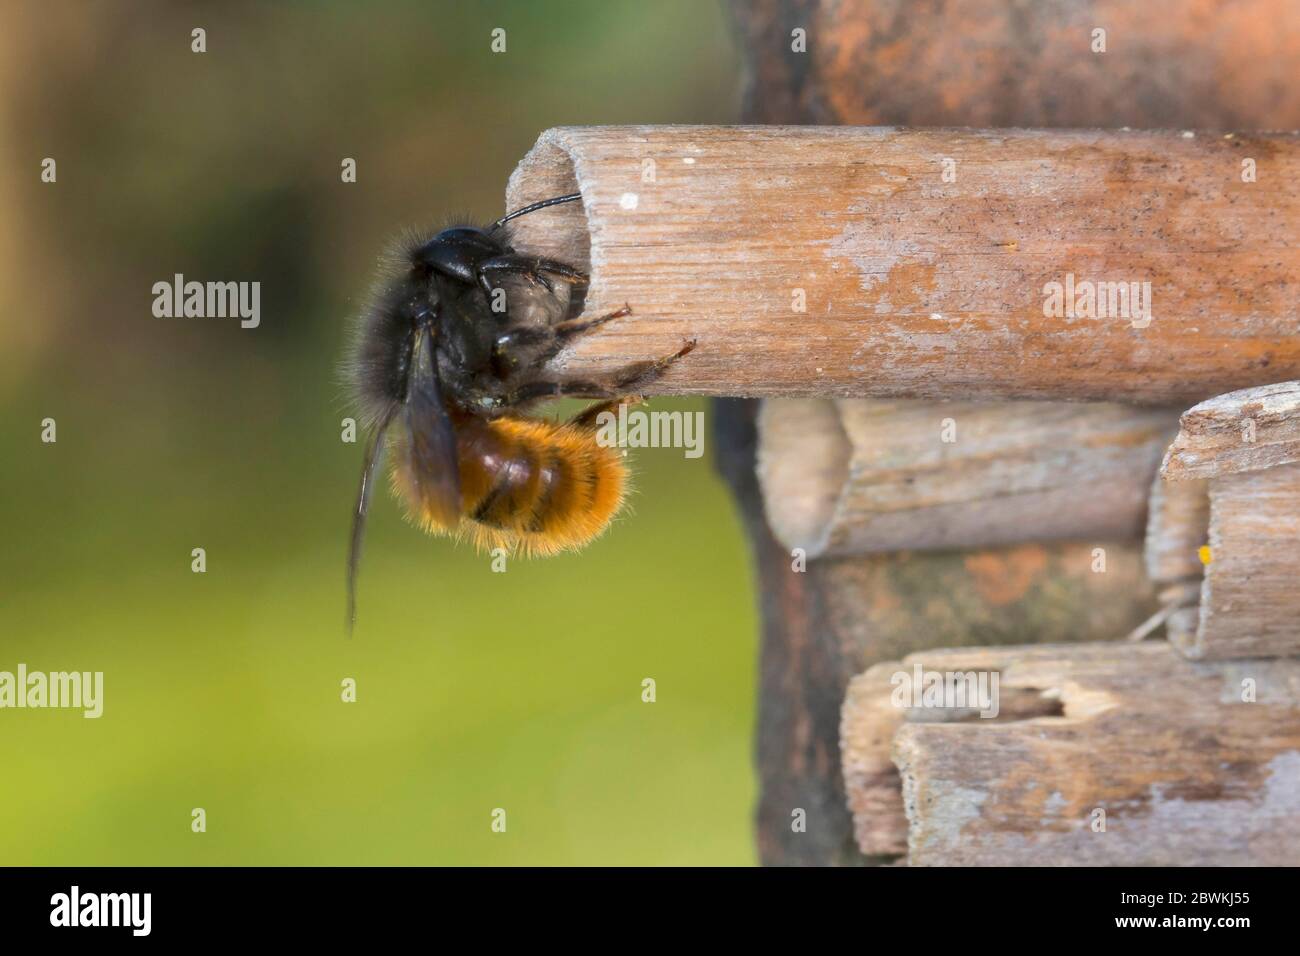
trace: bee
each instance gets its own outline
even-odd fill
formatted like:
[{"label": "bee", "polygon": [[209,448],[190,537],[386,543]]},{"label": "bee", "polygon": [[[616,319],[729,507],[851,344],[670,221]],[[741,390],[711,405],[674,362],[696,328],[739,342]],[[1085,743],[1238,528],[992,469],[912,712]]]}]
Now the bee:
[{"label": "bee", "polygon": [[[391,457],[391,486],[414,522],[429,532],[469,539],[479,548],[542,556],[581,548],[604,531],[625,502],[628,474],[621,451],[596,441],[599,414],[640,400],[637,392],[694,348],[693,340],[664,358],[632,363],[603,377],[581,380],[547,375],[545,363],[578,337],[631,313],[628,307],[588,320],[575,317],[589,277],[563,262],[519,253],[512,246],[508,224],[517,217],[582,198],[572,194],[532,203],[483,228],[460,225],[410,239],[401,246],[391,272],[378,283],[359,326],[346,372],[369,433],[353,517],[348,563],[348,628],[355,623],[357,577],[369,504],[385,452]],[[537,402],[563,396],[602,400],[566,422],[528,415]]]}]

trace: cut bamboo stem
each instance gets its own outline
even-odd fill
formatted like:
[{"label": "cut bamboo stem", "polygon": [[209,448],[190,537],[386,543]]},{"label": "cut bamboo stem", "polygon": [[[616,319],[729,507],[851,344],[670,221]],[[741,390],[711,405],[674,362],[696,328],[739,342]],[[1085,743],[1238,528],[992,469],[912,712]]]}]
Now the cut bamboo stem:
[{"label": "cut bamboo stem", "polygon": [[1253,388],[1214,397],[1199,404],[1181,415],[1180,430],[1164,461],[1161,474],[1169,481],[1183,481],[1258,470],[1278,465],[1300,462],[1300,380]]},{"label": "cut bamboo stem", "polygon": [[790,399],[766,401],[760,414],[758,468],[768,520],[777,538],[789,548],[802,548],[809,558],[892,551],[990,547],[1027,541],[1137,539],[1142,535],[1152,478],[1177,427],[1177,412],[1120,405],[1031,402],[981,403],[855,400]]},{"label": "cut bamboo stem", "polygon": [[[852,681],[842,714],[842,747],[848,793],[860,846],[867,853],[901,852],[905,844],[912,865],[1297,865],[1300,861],[1300,660],[1198,664],[1183,660],[1164,643],[1109,643],[929,651],[873,667]],[[933,705],[911,692],[918,666],[923,675],[959,675],[940,687],[996,689],[996,717],[981,718],[982,701],[957,698]]]},{"label": "cut bamboo stem", "polygon": [[1300,465],[1293,464],[1210,479],[1209,563],[1205,566],[1198,625],[1195,631],[1170,633],[1175,643],[1188,658],[1209,660],[1300,655]]},{"label": "cut bamboo stem", "polygon": [[[1179,606],[1166,623],[1169,640],[1189,659],[1211,660],[1253,657],[1300,656],[1300,533],[1300,382],[1289,382],[1238,391],[1210,399],[1183,413],[1180,431],[1164,459],[1161,482],[1153,490],[1146,548],[1148,570],[1155,583],[1168,585],[1160,594],[1167,607]],[[1185,584],[1200,581],[1199,602],[1190,600]]]},{"label": "cut bamboo stem", "polygon": [[592,273],[585,313],[596,316],[630,304],[634,314],[585,338],[557,359],[556,368],[581,376],[676,350],[685,339],[699,342],[651,391],[756,396],[923,397],[946,400],[1079,399],[1185,404],[1233,389],[1300,377],[1300,134],[1052,130],[909,130],[872,127],[564,127],[545,131],[509,181],[508,206],[577,191],[584,200],[515,220],[518,246],[564,259]]}]

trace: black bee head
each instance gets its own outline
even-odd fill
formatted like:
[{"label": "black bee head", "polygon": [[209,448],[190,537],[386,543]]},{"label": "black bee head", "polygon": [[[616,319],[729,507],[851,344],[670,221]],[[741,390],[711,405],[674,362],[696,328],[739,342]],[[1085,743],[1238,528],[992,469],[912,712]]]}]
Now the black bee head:
[{"label": "black bee head", "polygon": [[487,232],[473,227],[457,226],[444,230],[411,250],[411,261],[414,274],[423,278],[435,272],[445,277],[471,286],[477,283],[480,263],[505,252],[506,248]]}]

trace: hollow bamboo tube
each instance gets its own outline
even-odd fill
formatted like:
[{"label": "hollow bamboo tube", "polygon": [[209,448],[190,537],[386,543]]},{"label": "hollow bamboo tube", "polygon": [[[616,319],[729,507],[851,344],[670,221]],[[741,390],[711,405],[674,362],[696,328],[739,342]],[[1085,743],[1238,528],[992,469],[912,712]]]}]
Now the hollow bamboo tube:
[{"label": "hollow bamboo tube", "polygon": [[577,191],[583,200],[520,218],[514,224],[519,248],[568,260],[591,273],[585,313],[594,317],[629,304],[634,314],[583,338],[556,360],[556,368],[583,375],[674,351],[691,338],[699,346],[649,391],[753,396],[924,397],[948,400],[1043,398],[1187,404],[1232,389],[1300,377],[1300,134],[1044,130],[650,126],[562,128],[545,131],[509,180],[508,206]]},{"label": "hollow bamboo tube", "polygon": [[1177,426],[1177,412],[1121,405],[1032,402],[976,403],[893,402],[870,400],[785,399],[765,401],[759,419],[758,473],[770,526],[786,548],[803,548],[809,558],[893,551],[989,547],[1028,541],[1134,539],[1142,537],[1152,479]]},{"label": "hollow bamboo tube", "polygon": [[[1300,574],[1300,396],[1300,381],[1231,392],[1202,402],[1182,415],[1180,431],[1164,458],[1162,486],[1153,491],[1151,511],[1163,517],[1149,527],[1147,546],[1148,566],[1158,584],[1181,579],[1190,584],[1199,582],[1199,608],[1186,588],[1167,588],[1161,595],[1167,605],[1181,605],[1166,627],[1170,641],[1187,657],[1196,660],[1300,656],[1300,596],[1295,583]],[[1199,542],[1207,546],[1202,556],[1196,556]]]}]

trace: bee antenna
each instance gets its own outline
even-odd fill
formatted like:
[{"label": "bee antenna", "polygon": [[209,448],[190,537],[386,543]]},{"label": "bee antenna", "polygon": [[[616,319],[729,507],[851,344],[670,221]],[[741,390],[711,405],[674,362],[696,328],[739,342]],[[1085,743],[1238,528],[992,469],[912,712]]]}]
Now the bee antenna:
[{"label": "bee antenna", "polygon": [[552,206],[575,201],[581,199],[581,192],[548,199],[536,202],[511,212],[494,223],[491,228],[495,229],[520,216]]}]

